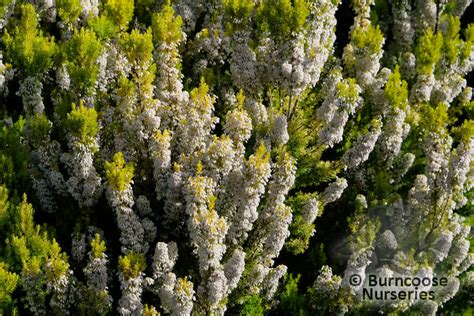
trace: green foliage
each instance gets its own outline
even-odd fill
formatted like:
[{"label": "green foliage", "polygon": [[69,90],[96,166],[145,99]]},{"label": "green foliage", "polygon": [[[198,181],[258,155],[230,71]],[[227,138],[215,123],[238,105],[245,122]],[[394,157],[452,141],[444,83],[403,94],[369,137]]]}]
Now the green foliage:
[{"label": "green foliage", "polygon": [[55,4],[57,9],[58,16],[65,22],[70,24],[74,24],[78,19],[81,13],[82,9],[81,5],[80,0],[56,0]]},{"label": "green foliage", "polygon": [[361,50],[366,49],[370,54],[375,54],[381,51],[384,41],[384,37],[378,25],[374,27],[370,23],[365,27],[359,26],[354,29],[351,35],[353,44],[356,48]]},{"label": "green foliage", "polygon": [[320,153],[315,154],[313,153],[308,155],[300,162],[299,167],[297,171],[297,185],[299,188],[310,187],[310,188],[335,179],[336,175],[340,172],[341,166],[337,162],[321,160]]},{"label": "green foliage", "polygon": [[443,131],[448,123],[449,118],[448,113],[448,106],[444,103],[440,103],[437,107],[433,107],[427,104],[426,103],[422,109],[423,113],[423,119],[421,123],[424,128],[426,132],[439,132]]},{"label": "green foliage", "polygon": [[51,243],[49,248],[48,259],[45,271],[47,279],[51,282],[58,279],[62,276],[66,274],[69,268],[67,261],[67,255],[61,252],[61,248],[54,238]]},{"label": "green foliage", "polygon": [[62,252],[57,241],[49,239],[47,232],[38,225],[35,225],[33,218],[34,212],[32,205],[27,202],[25,194],[22,201],[17,206],[13,208],[10,216],[11,230],[11,234],[7,241],[7,248],[8,260],[17,271],[25,270],[29,273],[40,274],[44,274],[45,280],[51,281],[56,280],[65,273],[69,267],[66,254]]},{"label": "green foliage", "polygon": [[0,261],[0,314],[3,315],[3,313],[11,311],[13,302],[11,295],[16,288],[19,280],[19,276],[12,272],[8,271],[8,268],[5,263]]},{"label": "green foliage", "polygon": [[255,6],[255,5],[254,1],[250,0],[223,0],[223,2],[225,9],[226,14],[235,18],[235,19],[244,21],[249,17],[253,10]]},{"label": "green foliage", "polygon": [[415,54],[417,58],[417,68],[420,74],[428,74],[432,73],[434,67],[440,59],[441,55],[441,51],[443,39],[442,35],[439,33],[433,34],[432,30],[427,30],[419,39],[417,45],[415,48]]},{"label": "green foliage", "polygon": [[379,22],[380,20],[383,21],[390,16],[390,7],[388,1],[384,0],[375,0],[375,4],[373,7],[370,11],[370,17],[371,23],[375,24]]},{"label": "green foliage", "polygon": [[401,75],[400,74],[398,64],[392,73],[391,73],[389,78],[385,86],[384,95],[388,101],[389,101],[393,108],[397,108],[405,111],[407,107],[408,103],[408,89],[407,82],[401,79]]},{"label": "green foliage", "polygon": [[91,252],[93,257],[96,258],[101,258],[103,254],[104,252],[105,254],[106,248],[105,241],[102,240],[100,236],[100,234],[96,233],[94,238],[91,242]]},{"label": "green foliage", "polygon": [[472,48],[474,45],[474,24],[469,24],[465,30],[465,39],[464,48],[462,51],[461,55],[463,60],[468,59],[470,56]]},{"label": "green foliage", "polygon": [[348,223],[350,230],[352,234],[349,240],[353,249],[356,249],[361,252],[372,247],[376,236],[381,227],[381,222],[377,218],[373,219],[368,216],[364,212],[356,211],[356,213],[348,218]]},{"label": "green foliage", "polygon": [[116,31],[116,28],[113,21],[106,16],[102,15],[95,17],[89,19],[89,25],[91,29],[91,31],[92,29],[101,40],[110,38],[114,36]]},{"label": "green foliage", "polygon": [[61,52],[71,79],[71,82],[83,93],[91,92],[97,79],[99,67],[97,61],[102,49],[102,45],[94,32],[88,29],[81,28],[79,31],[75,31],[73,36],[65,43]]},{"label": "green foliage", "polygon": [[[80,301],[77,306],[80,315],[108,315],[112,307],[108,291],[106,290],[97,290],[97,288],[89,286],[89,284],[80,282],[77,286],[78,291],[82,297]],[[88,260],[95,259],[102,259],[105,251],[106,250],[105,241],[103,241],[99,233],[96,233],[94,239],[92,239],[90,244],[91,248],[90,255],[92,258]]]},{"label": "green foliage", "polygon": [[114,190],[122,191],[126,189],[131,182],[133,177],[134,169],[133,163],[125,164],[123,153],[119,152],[113,156],[113,162],[105,162],[106,177],[111,188]]},{"label": "green foliage", "polygon": [[243,305],[240,311],[240,315],[245,316],[259,316],[264,315],[265,308],[264,305],[263,299],[258,295],[254,295],[247,299]]},{"label": "green foliage", "polygon": [[13,1],[14,0],[1,0],[0,3],[0,15],[2,16],[4,15],[6,10],[8,6],[10,6]]},{"label": "green foliage", "polygon": [[305,296],[298,290],[298,285],[301,275],[294,276],[291,274],[286,274],[283,280],[278,296],[279,303],[278,308],[278,312],[284,315],[296,315],[300,316],[307,315],[307,312],[305,312]]},{"label": "green foliage", "polygon": [[199,112],[200,113],[206,113],[213,104],[213,99],[209,94],[209,87],[202,77],[199,87],[193,89],[190,93],[190,98],[196,108]]},{"label": "green foliage", "polygon": [[8,200],[8,190],[5,186],[1,185],[0,186],[0,232],[4,232],[5,227],[8,223],[9,215],[8,211],[10,206],[10,204]]},{"label": "green foliage", "polygon": [[32,117],[29,118],[27,125],[27,135],[29,139],[34,146],[39,146],[47,142],[52,129],[52,124],[44,114],[39,114],[35,113]]},{"label": "green foliage", "polygon": [[310,239],[313,233],[315,226],[314,224],[304,222],[301,216],[295,216],[295,217],[290,226],[290,228],[292,235],[285,244],[286,249],[290,252],[294,254],[299,254],[303,253],[308,248]]},{"label": "green foliage", "polygon": [[369,195],[370,199],[379,200],[384,200],[388,198],[390,194],[394,189],[393,185],[390,184],[391,174],[386,170],[379,170],[375,176],[374,182],[374,186],[373,191],[369,193]]},{"label": "green foliage", "polygon": [[293,1],[289,0],[266,0],[260,2],[260,4],[257,8],[257,22],[261,31],[264,32],[269,32],[274,36],[283,38],[288,36],[293,32],[299,32],[303,27],[309,14],[309,2],[305,0],[297,0]]},{"label": "green foliage", "polygon": [[474,121],[472,120],[465,120],[462,124],[461,126],[453,128],[452,132],[460,141],[461,142],[467,145],[468,145],[470,141],[474,135]]},{"label": "green foliage", "polygon": [[32,205],[28,203],[26,195],[23,195],[23,199],[21,203],[16,207],[16,211],[13,215],[15,231],[19,236],[23,237],[27,237],[35,235],[37,228],[34,223],[33,218],[34,211]]},{"label": "green foliage", "polygon": [[156,2],[153,0],[135,0],[135,13],[134,15],[137,20],[143,23],[148,25],[150,20],[151,20],[151,15],[155,12],[154,8],[156,7]]},{"label": "green foliage", "polygon": [[[6,236],[6,251],[4,251],[5,257],[0,259],[0,315],[3,312],[14,315],[16,310],[11,295],[17,285],[21,285],[22,290],[29,292],[28,295],[33,295],[32,299],[39,303],[50,293],[47,284],[55,283],[64,275],[68,273],[69,267],[66,254],[62,252],[58,244],[54,239],[50,240],[47,233],[37,225],[34,224],[33,217],[34,211],[32,205],[27,202],[25,194],[22,201],[18,205],[10,207],[8,214],[8,218],[2,214],[3,220],[8,220],[9,226],[3,232]],[[31,277],[30,282],[26,282],[25,277]],[[3,193],[1,199],[2,201],[7,193]],[[21,273],[22,277],[21,279],[16,275]]]},{"label": "green foliage", "polygon": [[443,47],[442,49],[449,63],[454,64],[458,58],[460,54],[461,50],[460,50],[462,43],[459,38],[460,26],[460,18],[453,16],[446,15],[442,17],[446,20],[447,26],[443,32]]},{"label": "green foliage", "polygon": [[338,93],[339,97],[349,103],[355,103],[357,100],[359,96],[359,92],[357,83],[356,79],[352,78],[347,78],[349,79],[345,79],[337,84],[336,89]]},{"label": "green foliage", "polygon": [[156,45],[160,45],[162,43],[170,44],[179,42],[183,39],[183,35],[181,31],[182,23],[182,18],[179,16],[175,16],[174,10],[168,2],[162,9],[161,11],[153,15],[152,18],[151,24],[153,35],[154,40]]},{"label": "green foliage", "polygon": [[28,166],[30,158],[28,146],[23,140],[25,135],[24,130],[26,120],[21,117],[10,126],[0,121],[0,182],[11,188],[20,188],[27,189],[29,178]]},{"label": "green foliage", "polygon": [[241,89],[237,95],[236,94],[237,107],[240,111],[241,110],[244,108],[245,99],[245,95],[242,89]]},{"label": "green foliage", "polygon": [[[243,315],[333,315],[347,311],[358,315],[360,306],[347,286],[339,286],[348,250],[356,255],[373,248],[383,222],[384,230],[393,223],[372,214],[399,197],[405,203],[414,178],[425,171],[426,151],[433,150],[422,141],[428,136],[452,138],[453,147],[470,143],[474,134],[474,105],[468,88],[454,96],[468,69],[474,43],[474,24],[464,28],[456,15],[461,3],[451,0],[438,4],[436,27],[418,19],[416,5],[407,10],[407,20],[394,23],[399,2],[352,0],[357,15],[341,60],[342,38],[332,45],[332,25],[345,28],[347,14],[343,11],[335,21],[329,12],[341,1],[279,0],[220,0],[185,8],[179,1],[127,0],[105,0],[100,3],[98,16],[83,17],[81,0],[55,0],[59,23],[51,20],[46,9],[37,3],[19,2],[6,11],[12,0],[1,0],[4,64],[0,63],[0,94],[4,119],[0,120],[0,314],[14,314],[27,295],[36,295],[39,303],[46,306],[46,314],[62,314],[46,303],[54,295],[51,284],[71,271],[66,253],[61,251],[60,243],[70,244],[69,222],[78,220],[78,231],[98,231],[87,248],[94,264],[107,262],[106,250],[113,262],[111,269],[115,278],[119,244],[106,239],[117,235],[124,226],[113,227],[96,220],[110,211],[111,199],[132,193],[138,213],[134,227],[143,228],[136,237],[146,243],[176,240],[180,255],[210,238],[206,246],[224,243],[223,267],[236,248],[245,251],[245,268],[237,289],[217,303]],[[189,240],[188,227],[167,227],[160,212],[179,208],[175,220],[181,222],[191,208],[185,185],[190,176],[202,181],[198,189],[206,190],[202,205],[222,215],[240,219],[242,196],[252,196],[257,216],[252,226],[247,239],[230,246],[227,237],[210,225],[200,240]],[[92,283],[86,260],[75,262],[68,290],[76,300],[70,312],[81,315],[114,314],[112,303],[120,293],[114,278],[110,297],[106,283],[99,291]],[[269,226],[282,218],[269,215],[268,201],[275,197],[293,212],[284,256],[260,259],[276,240],[265,235],[282,225]],[[367,161],[356,168],[347,170],[341,158],[346,150],[383,123],[382,133]],[[189,152],[181,145],[178,124],[201,124],[201,119],[216,115],[219,119],[210,135],[198,133],[199,150]],[[247,144],[225,135],[227,110],[236,108],[252,116],[252,134]],[[247,281],[273,264],[285,264],[293,274],[287,274],[273,302],[262,285]],[[209,308],[199,288],[213,270],[198,274],[196,260],[177,260],[174,273],[193,277],[196,292],[193,313]],[[118,260],[119,275],[127,279],[152,272],[145,264],[153,260],[149,253],[124,253]],[[290,153],[297,162],[296,185],[285,189],[290,181],[275,171],[275,158],[281,153]],[[467,172],[467,185],[455,187],[445,205],[468,198],[467,204],[458,210],[472,227],[472,191],[465,194],[472,171]],[[336,203],[323,203],[322,193],[337,176],[345,179],[349,185]],[[276,145],[275,117],[285,112],[290,138],[286,145]],[[25,104],[43,101],[45,114],[28,113],[27,119],[17,118],[19,97]],[[309,198],[318,200],[320,221],[309,223],[302,212]],[[36,196],[32,203],[53,201],[57,212],[46,214],[25,199],[32,183]],[[396,236],[397,242],[412,238],[411,249],[434,221],[428,210],[417,235]],[[149,293],[140,298],[144,315],[157,315],[158,299]],[[86,145],[88,164],[71,166],[71,155],[81,154],[69,141]],[[106,179],[107,195],[98,192],[84,208],[75,209],[92,185],[101,190],[102,182]],[[426,264],[431,255],[422,255],[412,248],[401,266]],[[398,134],[388,122],[398,110],[407,112],[403,132]],[[253,173],[271,166],[270,179],[245,189]],[[343,137],[330,146],[319,143],[321,131],[334,134],[339,126]],[[54,73],[65,68],[70,78],[69,89],[57,88]],[[311,288],[317,268],[329,262],[335,274],[325,269],[327,278]],[[446,164],[462,166],[464,155],[449,148]],[[186,277],[178,278],[174,290],[191,295],[192,286]],[[41,95],[22,84],[27,76],[43,86]],[[440,230],[448,228],[450,215],[442,214],[438,230],[431,237],[436,238]],[[451,171],[447,179],[464,178],[464,173]],[[412,104],[423,93],[430,102]],[[276,192],[290,189],[286,200]],[[55,227],[37,225],[34,217]],[[342,108],[349,111],[349,119],[340,116]],[[98,63],[98,57],[107,56],[107,64]],[[460,305],[473,297],[464,293]],[[435,74],[434,84],[424,76]],[[252,83],[249,75],[264,81]],[[323,103],[328,113],[317,111]],[[52,34],[62,39],[57,46]],[[455,98],[450,104],[436,102]],[[445,180],[437,176],[434,186]],[[85,100],[97,107],[84,107]],[[147,198],[154,214],[148,213]],[[393,69],[386,82],[387,68]],[[161,72],[155,81],[156,66]],[[403,144],[398,155],[398,139]],[[399,29],[411,23],[412,29]]]},{"label": "green foliage", "polygon": [[88,108],[84,106],[81,101],[79,107],[76,107],[75,104],[72,104],[72,111],[68,113],[65,122],[65,126],[68,131],[73,135],[78,138],[81,142],[85,144],[89,144],[93,142],[99,130],[97,119],[97,111],[93,108]]},{"label": "green foliage", "polygon": [[263,142],[261,142],[255,153],[249,157],[249,162],[250,162],[258,168],[260,168],[262,165],[267,164],[270,158],[270,152],[268,152]]},{"label": "green foliage", "polygon": [[109,315],[112,307],[109,301],[108,293],[106,290],[97,292],[92,288],[80,282],[77,286],[78,292],[82,295],[81,300],[77,303],[78,315]]},{"label": "green foliage", "polygon": [[117,26],[119,30],[124,30],[128,29],[128,23],[132,20],[134,11],[134,0],[107,0],[104,6],[104,15],[113,22]]},{"label": "green foliage", "polygon": [[468,118],[473,119],[474,119],[474,101],[469,101],[471,102],[467,102],[461,106],[466,113]]},{"label": "green foliage", "polygon": [[250,0],[223,0],[224,9],[228,20],[226,24],[226,33],[231,34],[239,29],[243,29],[248,26],[251,17],[255,7],[254,1]]},{"label": "green foliage", "polygon": [[[303,220],[302,213],[306,203],[309,199],[314,198],[314,194],[307,194],[299,193],[288,199],[287,203],[294,211],[294,218],[290,226],[291,236],[287,240],[285,244],[285,248],[291,253],[296,254],[301,254],[308,248],[310,239],[313,234],[315,226],[314,223],[307,223]],[[318,212],[319,210],[318,216],[321,216],[322,206],[319,206]]]},{"label": "green foliage", "polygon": [[125,33],[121,34],[119,41],[119,45],[121,46],[129,61],[136,63],[139,65],[144,65],[152,59],[153,46],[152,35],[150,28],[143,34],[138,31],[139,30],[134,29],[131,33]]},{"label": "green foliage", "polygon": [[21,71],[20,72],[27,76],[39,75],[48,70],[53,66],[53,57],[56,51],[56,46],[54,42],[54,38],[48,39],[43,36],[43,32],[37,28],[38,22],[34,6],[30,4],[24,4],[20,6],[20,19],[14,28],[11,34],[6,30],[3,37],[3,42],[5,46],[5,54],[6,60],[10,62]]},{"label": "green foliage", "polygon": [[[353,296],[351,294],[351,289],[348,287],[341,287],[334,293],[330,293],[331,296],[324,292],[317,291],[316,289],[312,288],[309,289],[307,294],[308,300],[312,307],[316,309],[316,315],[334,315],[341,314],[341,311],[345,309],[346,306],[351,306],[353,300]],[[340,277],[334,276],[329,282],[333,284],[340,282]],[[327,288],[331,288],[330,284]]]},{"label": "green foliage", "polygon": [[160,315],[157,311],[154,306],[150,306],[147,304],[145,304],[143,312],[143,316],[158,316]]},{"label": "green foliage", "polygon": [[126,255],[119,257],[118,265],[119,271],[123,274],[126,279],[136,278],[141,273],[145,270],[146,266],[145,259],[143,255],[138,253],[131,252]]},{"label": "green foliage", "polygon": [[288,132],[292,135],[287,143],[287,147],[292,156],[298,159],[306,154],[308,150],[310,138],[306,129],[301,127],[304,127],[302,120],[293,120],[289,122],[288,128]]}]

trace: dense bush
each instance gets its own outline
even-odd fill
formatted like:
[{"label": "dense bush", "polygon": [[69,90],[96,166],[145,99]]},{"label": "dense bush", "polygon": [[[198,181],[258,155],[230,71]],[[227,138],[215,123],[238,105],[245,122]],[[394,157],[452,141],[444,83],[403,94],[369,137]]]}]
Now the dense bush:
[{"label": "dense bush", "polygon": [[[118,315],[211,315],[232,314],[319,315],[403,312],[428,315],[441,311],[468,313],[473,311],[474,259],[472,244],[474,168],[474,105],[468,79],[474,66],[474,27],[461,18],[471,1],[387,0],[341,2],[337,0],[213,0],[209,1],[87,0],[27,1],[6,0],[1,3],[0,114],[0,315]],[[369,274],[384,277],[446,278],[446,285],[421,288],[434,294],[429,298],[363,300]],[[355,274],[361,278],[359,285],[350,280]]]}]

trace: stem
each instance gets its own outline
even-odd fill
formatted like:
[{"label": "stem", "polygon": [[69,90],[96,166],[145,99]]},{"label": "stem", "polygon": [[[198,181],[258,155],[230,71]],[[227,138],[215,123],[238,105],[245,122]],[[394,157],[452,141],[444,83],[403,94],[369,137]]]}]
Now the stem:
[{"label": "stem", "polygon": [[273,97],[272,99],[273,94],[270,87],[269,87],[267,91],[267,96],[269,100],[269,106],[272,107],[273,107]]},{"label": "stem", "polygon": [[290,112],[290,114],[288,120],[288,121],[292,121],[291,120],[296,112],[297,107],[300,99],[299,95],[295,102],[294,106]]},{"label": "stem", "polygon": [[286,117],[287,116],[288,117],[290,116],[291,108],[292,99],[293,95],[291,91],[290,93],[288,106],[287,113]]}]

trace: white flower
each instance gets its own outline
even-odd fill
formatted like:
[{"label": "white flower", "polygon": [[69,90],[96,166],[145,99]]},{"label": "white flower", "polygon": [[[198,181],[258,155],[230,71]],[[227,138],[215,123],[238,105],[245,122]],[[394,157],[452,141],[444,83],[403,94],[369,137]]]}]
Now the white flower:
[{"label": "white flower", "polygon": [[91,15],[95,17],[96,16],[98,15],[98,11],[99,1],[95,0],[81,0],[80,2],[82,9],[81,15],[84,20],[88,20]]},{"label": "white flower", "polygon": [[195,300],[193,287],[193,283],[186,279],[179,278],[176,283],[174,288],[173,307],[171,308],[173,316],[184,316],[191,315],[193,308],[193,301]]},{"label": "white flower", "polygon": [[[101,258],[95,258],[90,255],[90,260],[87,265],[84,269],[84,273],[87,279],[88,285],[97,292],[100,292],[108,289],[107,285],[108,279],[107,266],[108,260],[106,255],[102,254]],[[108,300],[111,300],[110,296]]]},{"label": "white flower", "polygon": [[249,116],[245,110],[240,110],[236,109],[227,113],[224,128],[225,133],[231,137],[231,139],[238,143],[244,143],[250,138],[252,131],[252,122]]},{"label": "white flower", "polygon": [[380,242],[382,247],[385,249],[390,250],[395,250],[398,246],[397,240],[395,236],[391,230],[386,230],[382,233]]},{"label": "white flower", "polygon": [[140,273],[137,277],[133,278],[126,278],[120,271],[118,275],[119,276],[120,286],[122,292],[122,296],[118,302],[118,313],[121,315],[141,315],[143,307],[142,302],[141,296],[143,291],[142,285],[143,281],[143,273]]},{"label": "white flower", "polygon": [[101,183],[101,178],[94,167],[93,154],[94,147],[98,147],[98,143],[96,139],[92,144],[84,144],[75,137],[70,135],[69,143],[70,153],[64,153],[61,158],[68,168],[70,177],[66,182],[66,185],[69,192],[77,201],[80,207],[84,206],[89,207],[95,204],[101,195],[103,191]]},{"label": "white flower", "polygon": [[348,168],[353,168],[358,166],[367,160],[370,154],[374,148],[377,141],[381,133],[381,122],[377,121],[370,131],[366,134],[361,136],[357,139],[355,143],[349,150],[345,152],[341,160],[346,164]]},{"label": "white flower", "polygon": [[303,220],[307,223],[313,223],[316,219],[320,212],[320,208],[319,203],[316,199],[312,198],[306,202],[302,212]]},{"label": "white flower", "polygon": [[128,189],[121,191],[116,191],[107,186],[106,196],[110,206],[115,210],[118,227],[120,231],[120,239],[122,252],[125,254],[132,251],[138,253],[142,252],[149,246],[144,241],[144,236],[145,232],[139,217],[131,208],[134,204],[133,195],[131,191],[131,187],[130,184]]},{"label": "white flower", "polygon": [[446,286],[440,286],[436,297],[436,301],[437,301],[441,304],[442,304],[453,298],[458,291],[460,286],[460,282],[458,278],[452,277],[448,277],[448,282]]},{"label": "white flower", "polygon": [[211,273],[207,280],[207,295],[206,300],[213,306],[217,305],[224,297],[227,291],[227,280],[224,273],[223,269],[214,269]]},{"label": "white flower", "polygon": [[285,275],[287,271],[287,267],[284,265],[278,265],[278,266],[270,270],[265,279],[263,283],[263,287],[265,290],[265,298],[269,300],[273,297],[277,289],[279,284],[279,280]]},{"label": "white flower", "polygon": [[33,115],[34,113],[41,114],[43,113],[45,107],[43,103],[42,93],[43,85],[39,78],[35,77],[28,77],[20,81],[20,86],[16,94],[22,98],[23,104],[25,111],[28,115]]},{"label": "white flower", "polygon": [[422,300],[424,301],[420,301],[419,306],[420,304],[420,311],[423,315],[430,316],[435,316],[438,309],[438,305],[436,302],[429,300]]},{"label": "white flower", "polygon": [[435,79],[433,74],[427,75],[422,74],[417,77],[417,81],[413,86],[411,90],[410,101],[415,103],[418,102],[427,102],[430,100],[431,94],[435,84]]},{"label": "white flower", "polygon": [[62,66],[58,68],[56,72],[56,81],[59,87],[64,90],[68,90],[70,86],[70,78],[69,74],[65,65],[60,65]]},{"label": "white flower", "polygon": [[172,242],[168,244],[159,241],[156,245],[153,260],[153,278],[155,279],[163,277],[164,275],[172,270],[175,264],[178,257],[176,242]]},{"label": "white flower", "polygon": [[274,123],[272,131],[272,140],[275,144],[279,145],[283,145],[287,143],[289,139],[289,136],[287,128],[287,119],[285,115],[281,115],[277,117],[276,116]]},{"label": "white flower", "polygon": [[252,119],[253,126],[261,126],[266,124],[268,120],[268,116],[266,107],[260,102],[252,98],[248,97],[246,97],[244,102],[246,110],[251,117]]},{"label": "white flower", "polygon": [[244,270],[245,264],[245,259],[246,253],[238,249],[236,249],[233,253],[232,257],[225,263],[224,268],[225,277],[227,278],[227,291],[229,292],[236,288],[239,281]]},{"label": "white flower", "polygon": [[230,176],[235,190],[234,197],[231,203],[232,212],[229,212],[230,222],[227,238],[232,244],[237,244],[242,240],[246,240],[248,232],[252,230],[253,224],[258,217],[257,209],[259,205],[261,196],[265,192],[265,187],[270,176],[270,165],[269,161],[253,154],[249,159],[244,161],[242,170],[237,171]]},{"label": "white flower", "polygon": [[335,113],[332,119],[327,126],[322,129],[319,134],[318,144],[325,144],[331,148],[336,144],[342,141],[343,137],[344,126],[347,122],[349,118],[349,114],[343,110],[339,110],[335,112]]},{"label": "white flower", "polygon": [[347,188],[348,184],[346,179],[342,178],[336,178],[336,180],[329,185],[324,191],[322,195],[322,200],[323,200],[325,204],[331,203],[339,199],[345,189]]},{"label": "white flower", "polygon": [[85,255],[86,251],[86,243],[85,234],[78,233],[74,233],[73,235],[72,233],[72,243],[71,247],[72,257],[78,262],[82,261]]},{"label": "white flower", "polygon": [[148,216],[153,214],[153,211],[150,205],[150,202],[146,196],[142,195],[140,195],[136,200],[136,205],[140,215],[143,216]]},{"label": "white flower", "polygon": [[198,176],[189,178],[186,188],[186,193],[185,197],[186,203],[186,212],[189,216],[187,225],[192,244],[199,260],[199,270],[202,275],[209,269],[214,269],[220,266],[220,261],[225,253],[226,247],[224,242],[228,227],[227,221],[218,215],[211,202],[215,185],[210,177]]},{"label": "white flower", "polygon": [[257,77],[257,61],[255,52],[251,50],[249,46],[245,43],[239,43],[233,48],[230,63],[230,69],[233,81],[237,87],[247,92],[251,95],[256,94],[260,90],[260,86],[259,81],[254,79]]},{"label": "white flower", "polygon": [[453,236],[451,232],[447,231],[443,231],[436,239],[430,249],[432,253],[435,258],[435,262],[437,263],[443,261],[448,255],[449,250],[451,247],[453,239]]},{"label": "white flower", "polygon": [[404,130],[405,126],[410,126],[405,123],[406,112],[398,108],[396,108],[389,113],[386,119],[380,135],[377,141],[377,147],[379,155],[383,160],[391,164],[398,155],[400,151],[402,143],[404,139]]}]

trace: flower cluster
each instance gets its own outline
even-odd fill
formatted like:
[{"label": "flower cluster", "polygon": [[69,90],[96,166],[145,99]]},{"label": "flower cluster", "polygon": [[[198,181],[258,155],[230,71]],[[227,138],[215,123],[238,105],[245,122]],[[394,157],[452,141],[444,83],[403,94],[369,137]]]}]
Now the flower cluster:
[{"label": "flower cluster", "polygon": [[[374,1],[304,0],[231,0],[203,1],[67,0],[22,2],[6,0],[0,6],[0,244],[0,314],[66,314],[172,315],[275,314],[287,315],[363,313],[444,313],[469,292],[469,271],[474,262],[471,233],[474,179],[474,112],[469,77],[474,65],[474,29],[460,18],[469,5],[467,0]],[[369,275],[410,277],[447,277],[446,286],[429,288],[437,295],[428,301],[410,299],[366,301],[360,297]],[[359,275],[361,284],[351,284],[352,275]]]}]

